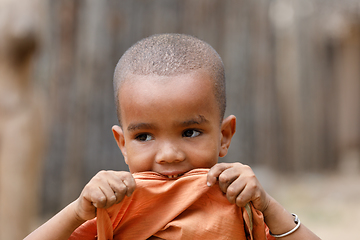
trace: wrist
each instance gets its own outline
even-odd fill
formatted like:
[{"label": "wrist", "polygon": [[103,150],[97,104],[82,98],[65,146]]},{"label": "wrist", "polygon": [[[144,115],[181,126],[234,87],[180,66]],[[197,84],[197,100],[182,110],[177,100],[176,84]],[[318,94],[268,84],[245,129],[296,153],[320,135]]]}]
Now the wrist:
[{"label": "wrist", "polygon": [[267,207],[263,212],[265,222],[269,228],[272,233],[276,234],[280,234],[285,233],[295,228],[297,224],[294,221],[294,216],[286,210],[283,206],[279,204],[276,200],[269,196],[271,198]]},{"label": "wrist", "polygon": [[79,226],[88,220],[85,220],[87,219],[82,218],[80,214],[78,213],[77,208],[78,203],[78,199],[74,201],[67,206],[68,209],[71,215],[73,220],[75,224]]},{"label": "wrist", "polygon": [[279,205],[277,201],[269,195],[267,193],[267,199],[268,199],[267,203],[262,211],[264,218],[265,219],[269,218],[271,219],[273,214],[274,215],[277,214],[278,209],[278,205]]},{"label": "wrist", "polygon": [[300,220],[297,215],[293,213],[294,214],[292,214],[294,218],[294,222],[296,225],[294,228],[287,232],[280,234],[273,234],[271,231],[269,232],[271,236],[278,238],[286,237],[286,236],[290,235],[295,232],[299,228],[301,224]]}]

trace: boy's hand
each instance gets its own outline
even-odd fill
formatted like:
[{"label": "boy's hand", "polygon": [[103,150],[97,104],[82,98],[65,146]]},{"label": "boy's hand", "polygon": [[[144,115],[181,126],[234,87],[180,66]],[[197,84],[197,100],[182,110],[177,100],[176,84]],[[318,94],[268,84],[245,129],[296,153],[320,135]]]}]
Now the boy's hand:
[{"label": "boy's hand", "polygon": [[131,195],[135,189],[136,185],[135,181],[131,173],[123,171],[100,171],[94,176],[84,188],[80,196],[76,201],[75,208],[75,213],[79,219],[84,221],[92,219],[96,216],[96,208],[107,208],[122,201],[125,196],[131,196]]},{"label": "boy's hand", "polygon": [[272,198],[268,195],[260,184],[254,173],[250,167],[246,165],[239,163],[220,163],[215,165],[209,170],[207,178],[208,184],[210,186],[214,185],[218,179],[220,188],[225,194],[230,203],[234,203],[240,207],[244,207],[247,203],[251,201],[254,207],[263,213],[266,210]]}]

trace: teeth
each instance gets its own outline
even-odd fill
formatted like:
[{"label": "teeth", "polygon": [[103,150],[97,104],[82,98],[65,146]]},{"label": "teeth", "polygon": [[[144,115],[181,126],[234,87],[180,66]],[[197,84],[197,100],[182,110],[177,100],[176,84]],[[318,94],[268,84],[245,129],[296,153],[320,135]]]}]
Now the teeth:
[{"label": "teeth", "polygon": [[175,175],[169,175],[167,176],[169,179],[176,178],[180,175],[177,174]]}]

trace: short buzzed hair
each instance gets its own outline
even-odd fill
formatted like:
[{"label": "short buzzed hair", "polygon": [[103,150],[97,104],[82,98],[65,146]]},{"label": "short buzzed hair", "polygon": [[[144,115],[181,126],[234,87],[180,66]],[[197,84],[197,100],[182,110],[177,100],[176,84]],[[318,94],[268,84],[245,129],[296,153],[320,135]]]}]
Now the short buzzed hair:
[{"label": "short buzzed hair", "polygon": [[113,82],[118,121],[121,127],[121,121],[119,101],[119,91],[121,86],[129,75],[146,75],[169,76],[175,76],[188,73],[201,69],[208,73],[214,82],[214,95],[219,107],[220,117],[221,123],[224,116],[226,105],[225,74],[223,62],[217,52],[207,43],[195,37],[182,34],[158,34],[143,39],[136,43],[126,51],[120,59],[115,69]]}]

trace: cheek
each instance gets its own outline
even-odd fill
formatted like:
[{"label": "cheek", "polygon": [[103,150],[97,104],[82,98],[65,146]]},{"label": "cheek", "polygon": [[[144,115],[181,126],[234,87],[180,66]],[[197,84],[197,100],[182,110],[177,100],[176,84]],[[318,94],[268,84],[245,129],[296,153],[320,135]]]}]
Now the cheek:
[{"label": "cheek", "polygon": [[153,165],[153,154],[154,154],[151,148],[149,149],[140,148],[135,146],[132,146],[127,148],[127,163],[129,168],[132,173],[136,172],[147,171],[151,170]]},{"label": "cheek", "polygon": [[197,146],[192,145],[192,146],[188,148],[189,152],[192,152],[192,163],[195,167],[202,168],[210,168],[218,162],[219,152],[219,147],[217,143],[218,142],[207,142],[206,144],[202,144],[202,146]]}]

